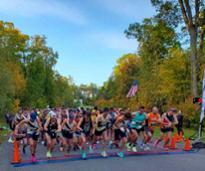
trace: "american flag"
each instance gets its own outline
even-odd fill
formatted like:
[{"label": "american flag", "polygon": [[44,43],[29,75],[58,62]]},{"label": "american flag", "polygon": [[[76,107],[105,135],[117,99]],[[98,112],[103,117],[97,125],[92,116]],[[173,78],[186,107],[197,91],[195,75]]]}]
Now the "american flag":
[{"label": "american flag", "polygon": [[136,79],[133,83],[133,84],[129,91],[127,95],[127,98],[135,96],[135,95],[138,90],[138,82]]}]

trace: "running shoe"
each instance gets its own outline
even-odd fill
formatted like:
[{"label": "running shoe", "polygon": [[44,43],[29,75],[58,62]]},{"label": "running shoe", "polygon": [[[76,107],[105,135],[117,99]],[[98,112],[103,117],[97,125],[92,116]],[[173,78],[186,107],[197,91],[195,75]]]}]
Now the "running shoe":
[{"label": "running shoe", "polygon": [[61,145],[60,150],[61,153],[62,151],[63,153],[64,149]]},{"label": "running shoe", "polygon": [[126,143],[126,145],[125,145],[127,149],[127,151],[131,151],[132,149],[131,145],[129,144],[131,143]]},{"label": "running shoe", "polygon": [[122,152],[118,152],[117,154],[120,158],[124,158],[124,153]]},{"label": "running shoe", "polygon": [[32,162],[36,162],[37,161],[36,158],[35,154],[32,154],[31,159]]},{"label": "running shoe", "polygon": [[150,148],[147,144],[144,148],[144,151],[149,151],[150,149]]},{"label": "running shoe", "polygon": [[111,143],[110,141],[108,146],[111,150],[113,147],[113,146],[112,142]]},{"label": "running shoe", "polygon": [[136,146],[133,146],[132,149],[133,152],[137,152],[137,150]]},{"label": "running shoe", "polygon": [[82,158],[84,161],[87,157],[87,155],[85,151],[83,152],[82,153]]},{"label": "running shoe", "polygon": [[158,144],[158,140],[156,140],[153,145],[154,148],[157,148]]},{"label": "running shoe", "polygon": [[167,151],[169,150],[169,146],[168,145],[164,145],[163,148],[166,152]]},{"label": "running shoe", "polygon": [[52,156],[51,152],[49,150],[46,155],[47,158],[51,158]]},{"label": "running shoe", "polygon": [[13,143],[13,140],[11,136],[8,141],[9,143]]},{"label": "running shoe", "polygon": [[101,156],[105,158],[107,157],[107,155],[106,151],[102,151]]},{"label": "running shoe", "polygon": [[145,146],[146,145],[142,143],[140,146],[141,147],[139,148],[144,150]]},{"label": "running shoe", "polygon": [[94,151],[91,145],[89,147],[89,153],[93,153]]},{"label": "running shoe", "polygon": [[92,146],[93,149],[96,149],[97,147],[96,143],[95,145],[94,143]]}]

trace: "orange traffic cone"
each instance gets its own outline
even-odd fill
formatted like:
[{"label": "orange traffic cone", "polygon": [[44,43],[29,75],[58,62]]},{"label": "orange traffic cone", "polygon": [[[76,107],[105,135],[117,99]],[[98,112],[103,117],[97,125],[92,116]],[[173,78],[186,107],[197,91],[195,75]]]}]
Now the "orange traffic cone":
[{"label": "orange traffic cone", "polygon": [[175,134],[173,135],[175,136],[173,136],[175,140],[175,142],[178,142],[179,137],[177,133]]},{"label": "orange traffic cone", "polygon": [[189,139],[188,137],[185,141],[184,151],[190,151],[192,149],[191,144]]},{"label": "orange traffic cone", "polygon": [[180,134],[178,138],[178,142],[182,142],[183,140],[183,135],[181,131]]},{"label": "orange traffic cone", "polygon": [[15,139],[13,145],[14,143],[13,157],[13,159],[11,163],[14,164],[20,163],[21,162],[19,148],[18,144],[16,140]]},{"label": "orange traffic cone", "polygon": [[171,149],[173,150],[176,149],[176,143],[177,139],[176,138],[178,137],[174,136],[173,137],[171,141],[170,148]]}]

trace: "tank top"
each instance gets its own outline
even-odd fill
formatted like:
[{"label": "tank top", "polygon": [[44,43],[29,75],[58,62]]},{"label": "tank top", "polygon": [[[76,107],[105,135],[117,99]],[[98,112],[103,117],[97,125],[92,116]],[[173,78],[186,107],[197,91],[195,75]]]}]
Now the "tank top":
[{"label": "tank top", "polygon": [[48,125],[48,131],[51,132],[56,131],[58,128],[57,121],[56,119],[54,123],[54,121],[50,121],[50,123]]},{"label": "tank top", "polygon": [[38,129],[38,124],[36,120],[34,122],[28,121],[27,132],[28,133],[33,133],[37,131]]}]

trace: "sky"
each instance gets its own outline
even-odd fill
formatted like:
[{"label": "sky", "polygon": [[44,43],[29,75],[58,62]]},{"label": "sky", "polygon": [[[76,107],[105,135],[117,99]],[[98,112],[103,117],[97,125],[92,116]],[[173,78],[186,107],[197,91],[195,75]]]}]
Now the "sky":
[{"label": "sky", "polygon": [[72,76],[76,85],[83,84],[95,83],[100,86],[109,78],[116,63],[117,59],[127,53],[136,53],[138,44],[136,40],[132,39],[127,39],[124,34],[124,30],[128,28],[129,24],[136,22],[142,22],[144,18],[153,16],[155,11],[151,5],[150,0],[0,0],[0,20],[13,22],[17,28],[21,30],[24,34],[33,35],[45,35],[47,38],[47,44],[59,53],[59,58],[55,68],[62,76]]}]

